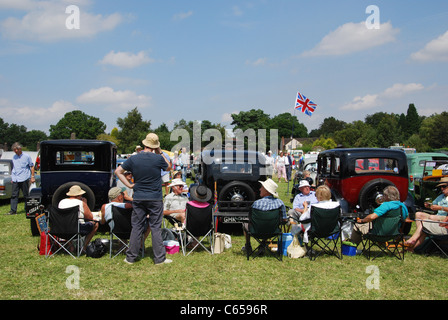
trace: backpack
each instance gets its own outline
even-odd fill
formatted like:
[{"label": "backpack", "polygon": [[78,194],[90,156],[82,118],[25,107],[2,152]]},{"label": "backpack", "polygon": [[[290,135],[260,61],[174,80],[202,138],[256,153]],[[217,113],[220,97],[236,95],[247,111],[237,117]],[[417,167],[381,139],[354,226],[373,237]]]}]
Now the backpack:
[{"label": "backpack", "polygon": [[86,248],[86,256],[88,257],[95,258],[99,258],[103,256],[107,252],[107,248],[105,244],[103,243],[101,239],[98,238],[88,244]]}]

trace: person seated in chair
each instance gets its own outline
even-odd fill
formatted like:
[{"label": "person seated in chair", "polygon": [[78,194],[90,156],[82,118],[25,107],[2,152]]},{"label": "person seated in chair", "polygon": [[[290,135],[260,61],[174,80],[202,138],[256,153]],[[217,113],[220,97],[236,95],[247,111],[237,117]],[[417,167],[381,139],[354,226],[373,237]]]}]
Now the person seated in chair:
[{"label": "person seated in chair", "polygon": [[[257,209],[263,211],[268,211],[280,208],[282,212],[283,221],[286,222],[287,220],[286,212],[286,208],[282,200],[278,199],[278,195],[277,190],[278,186],[272,179],[268,179],[265,181],[259,181],[261,184],[260,191],[260,195],[261,199],[256,200],[252,205],[252,209]],[[250,236],[248,233],[249,225],[247,222],[242,224],[244,235],[245,235],[246,243],[242,250],[251,253],[252,249],[250,241]]]},{"label": "person seated in chair", "polygon": [[367,234],[370,229],[370,222],[380,217],[389,211],[397,209],[401,207],[403,220],[408,216],[408,210],[406,206],[400,201],[400,194],[398,189],[394,186],[387,186],[383,191],[383,198],[384,202],[378,207],[374,209],[373,213],[372,213],[361,219],[358,218],[357,222],[354,226],[350,241],[355,244],[359,244],[362,239],[362,235]]},{"label": "person seated in chair", "polygon": [[304,179],[299,182],[299,189],[300,193],[295,196],[293,202],[293,208],[288,211],[288,214],[291,218],[291,224],[297,224],[297,221],[304,212],[305,211],[303,203],[309,200],[309,204],[313,204],[318,202],[315,191],[311,190],[311,187],[309,181]]},{"label": "person seated in chair", "polygon": [[163,215],[168,215],[180,221],[185,225],[185,217],[186,205],[188,201],[188,197],[183,193],[184,183],[180,178],[172,179],[172,183],[167,187],[171,188],[172,192],[167,195],[164,200],[164,208]]},{"label": "person seated in chair", "polygon": [[[448,222],[448,177],[445,177],[440,180],[441,183],[436,186],[440,187],[442,193],[431,203],[425,202],[425,207],[438,212],[435,214],[431,214],[424,212],[416,212],[416,219],[427,220],[432,220],[442,222]],[[420,221],[416,221],[416,230],[410,239],[406,241],[407,250],[412,251],[424,242],[427,235],[424,231],[434,235],[447,235],[448,233],[447,224],[442,224]]]},{"label": "person seated in chair", "polygon": [[[63,199],[58,203],[58,208],[63,209],[72,207],[79,206],[79,219],[80,234],[86,237],[85,239],[82,252],[86,252],[86,248],[92,238],[95,234],[98,228],[98,223],[94,221],[93,215],[90,209],[87,204],[87,200],[83,196],[86,192],[78,185],[73,185],[66,194],[68,198]],[[89,220],[91,221],[85,221],[84,219]]]},{"label": "person seated in chair", "polygon": [[[126,187],[112,187],[108,193],[108,197],[110,202],[102,205],[101,210],[101,218],[100,223],[104,225],[107,221],[112,231],[114,227],[114,222],[112,218],[112,206],[128,209],[132,209],[132,203],[124,202]],[[144,239],[145,241],[151,231],[148,225],[144,235]]]},{"label": "person seated in chair", "polygon": [[307,200],[303,202],[304,212],[299,218],[299,222],[301,222],[301,227],[303,234],[303,241],[308,243],[308,237],[307,233],[311,226],[310,223],[303,222],[311,218],[311,207],[314,206],[320,208],[333,209],[340,205],[338,201],[331,201],[331,191],[329,187],[325,185],[320,185],[316,190],[315,194],[317,202],[309,204]]}]

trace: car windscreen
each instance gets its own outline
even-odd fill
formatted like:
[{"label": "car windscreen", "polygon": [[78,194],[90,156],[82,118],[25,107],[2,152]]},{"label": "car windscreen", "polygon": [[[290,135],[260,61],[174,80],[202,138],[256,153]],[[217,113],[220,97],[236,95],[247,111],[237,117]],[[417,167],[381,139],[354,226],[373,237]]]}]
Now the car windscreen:
[{"label": "car windscreen", "polygon": [[9,175],[10,173],[10,168],[9,164],[4,162],[0,162],[0,174],[3,175]]}]

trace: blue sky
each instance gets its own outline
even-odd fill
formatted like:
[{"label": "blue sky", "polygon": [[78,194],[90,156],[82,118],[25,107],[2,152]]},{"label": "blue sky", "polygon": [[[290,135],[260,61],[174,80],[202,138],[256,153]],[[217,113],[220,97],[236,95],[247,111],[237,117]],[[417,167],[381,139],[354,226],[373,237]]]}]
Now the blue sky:
[{"label": "blue sky", "polygon": [[[137,106],[144,119],[151,121],[153,129],[165,122],[170,129],[180,120],[208,120],[230,127],[231,114],[259,108],[271,116],[290,111],[310,130],[317,128],[329,116],[348,122],[364,119],[366,115],[377,112],[406,113],[409,103],[414,103],[420,115],[428,115],[448,110],[448,1],[442,0],[369,0],[311,1],[289,0],[251,0],[245,1],[193,0],[146,1],[138,0],[0,0],[0,116],[5,121],[48,132],[49,126],[56,123],[68,112],[78,109],[107,123],[107,133],[116,126],[116,119]],[[311,118],[294,110],[295,95],[299,91],[319,105]],[[74,28],[73,11],[65,11],[71,4],[79,8],[79,29]],[[375,12],[365,10],[371,4],[378,8],[377,20],[369,20]],[[378,23],[379,29],[367,28],[366,21]]]}]

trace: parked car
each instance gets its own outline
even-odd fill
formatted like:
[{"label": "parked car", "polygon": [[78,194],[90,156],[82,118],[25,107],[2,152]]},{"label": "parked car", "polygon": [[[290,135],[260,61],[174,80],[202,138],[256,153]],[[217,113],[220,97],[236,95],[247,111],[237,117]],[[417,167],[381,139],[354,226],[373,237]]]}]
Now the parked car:
[{"label": "parked car", "polygon": [[414,153],[410,154],[407,154],[407,158],[409,173],[409,191],[414,194],[415,188],[414,181],[423,177],[425,162],[433,160],[448,160],[448,155],[443,153]]},{"label": "parked car", "polygon": [[421,177],[414,179],[414,191],[416,207],[420,210],[425,210],[424,202],[432,202],[440,193],[440,189],[436,187],[440,182],[441,178],[448,177],[448,159],[444,160],[425,160],[423,163],[423,174]]},{"label": "parked car", "polygon": [[[318,159],[318,180],[323,182],[331,188],[334,199],[340,201],[343,212],[366,214],[371,212],[383,202],[383,189],[388,186],[396,186],[400,193],[400,201],[404,202],[408,209],[411,217],[415,213],[415,209],[413,196],[408,192],[408,171],[406,155],[403,151],[399,150],[372,148],[340,148],[320,152]],[[409,230],[410,224],[407,225]]]},{"label": "parked car", "polygon": [[216,191],[218,208],[221,223],[237,223],[247,219],[250,208],[253,202],[260,198],[259,190],[260,186],[259,181],[266,181],[266,167],[265,158],[263,154],[251,151],[223,150],[218,151],[213,150],[202,152],[200,164],[198,169],[197,182],[206,186],[214,192]]},{"label": "parked car", "polygon": [[40,206],[46,208],[50,205],[57,206],[60,200],[66,197],[66,194],[72,185],[77,184],[86,192],[84,196],[91,211],[99,211],[102,205],[108,202],[108,190],[117,184],[113,174],[117,164],[117,153],[115,144],[108,141],[86,140],[47,140],[40,143],[40,157],[41,167],[40,171],[41,179],[41,184],[39,188],[32,189],[26,203],[26,210],[27,216],[31,221],[32,235],[36,235],[35,217],[39,210]]}]

